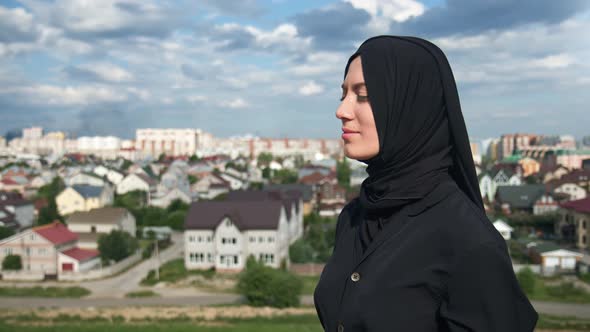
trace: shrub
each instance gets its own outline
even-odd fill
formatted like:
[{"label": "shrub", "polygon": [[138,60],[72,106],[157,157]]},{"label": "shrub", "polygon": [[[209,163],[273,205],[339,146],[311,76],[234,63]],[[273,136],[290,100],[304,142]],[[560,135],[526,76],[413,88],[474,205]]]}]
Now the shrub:
[{"label": "shrub", "polygon": [[526,267],[521,270],[517,273],[517,278],[520,285],[523,291],[528,295],[530,295],[534,293],[535,286],[536,282],[536,277],[534,273],[530,268]]},{"label": "shrub", "polygon": [[301,293],[303,285],[301,280],[288,272],[283,270],[279,270],[268,267],[257,261],[254,257],[250,256],[247,261],[245,269],[240,274],[237,285],[237,289],[239,293],[246,297],[249,304],[255,306],[269,306],[281,308],[299,305],[299,297]]},{"label": "shrub", "polygon": [[20,255],[7,255],[4,259],[2,263],[2,268],[6,270],[21,270],[22,268],[22,264]]}]

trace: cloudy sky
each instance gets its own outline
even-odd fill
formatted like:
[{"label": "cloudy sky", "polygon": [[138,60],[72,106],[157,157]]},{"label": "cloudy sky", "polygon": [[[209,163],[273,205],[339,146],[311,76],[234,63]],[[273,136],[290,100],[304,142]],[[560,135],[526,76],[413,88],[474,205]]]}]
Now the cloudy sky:
[{"label": "cloudy sky", "polygon": [[0,134],[35,124],[49,130],[63,130],[75,135],[115,135],[131,139],[137,128],[201,128],[218,136],[242,135],[248,133],[269,137],[290,137],[339,138],[341,123],[335,116],[344,66],[348,57],[365,38],[380,34],[416,35],[434,41],[447,54],[457,80],[464,114],[470,135],[475,139],[513,132],[590,135],[590,103],[587,96],[590,89],[590,1],[584,0],[445,0],[201,0],[159,1],[145,0],[0,0]]}]

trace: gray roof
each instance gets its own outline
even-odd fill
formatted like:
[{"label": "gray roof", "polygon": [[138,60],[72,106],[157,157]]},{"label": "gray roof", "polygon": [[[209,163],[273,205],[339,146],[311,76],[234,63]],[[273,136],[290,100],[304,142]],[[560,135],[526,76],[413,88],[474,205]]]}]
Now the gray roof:
[{"label": "gray roof", "polygon": [[72,188],[86,199],[92,197],[99,197],[102,192],[104,187],[103,186],[99,186],[85,185],[81,184],[79,185],[73,185]]},{"label": "gray roof", "polygon": [[499,186],[497,189],[497,197],[500,203],[508,203],[513,208],[532,208],[536,200],[542,196],[546,192],[545,185],[541,184],[531,184],[533,185],[510,186]]},{"label": "gray roof", "polygon": [[74,223],[78,223],[103,224],[116,224],[129,213],[125,208],[117,207],[105,207],[101,208],[93,209],[86,212],[74,212],[67,220],[68,224]]},{"label": "gray roof", "polygon": [[190,207],[186,217],[184,226],[186,230],[195,229],[199,229],[214,230],[223,219],[227,216],[241,230],[254,230],[258,229],[273,230],[277,230],[282,206],[281,201],[267,200],[265,201],[203,201],[193,202]]},{"label": "gray roof", "polygon": [[282,201],[286,211],[287,217],[289,220],[291,217],[291,209],[294,207],[297,214],[299,211],[299,206],[298,202],[300,201],[302,195],[300,191],[291,191],[269,190],[240,190],[236,191],[230,191],[225,200],[232,201],[252,201],[275,200]]},{"label": "gray roof", "polygon": [[297,191],[301,192],[303,201],[308,202],[312,200],[313,196],[313,191],[311,186],[304,184],[270,184],[264,186],[263,190],[271,191],[275,191],[277,190],[282,192],[286,192]]}]

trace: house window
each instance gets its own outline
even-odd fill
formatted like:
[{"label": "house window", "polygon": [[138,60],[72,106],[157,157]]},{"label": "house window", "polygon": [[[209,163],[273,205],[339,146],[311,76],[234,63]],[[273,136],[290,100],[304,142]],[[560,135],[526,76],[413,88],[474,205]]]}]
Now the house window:
[{"label": "house window", "polygon": [[30,236],[30,240],[33,240],[34,242],[35,238],[35,234],[31,234]]},{"label": "house window", "polygon": [[582,238],[582,244],[586,244],[586,235],[583,235]]},{"label": "house window", "polygon": [[267,240],[269,243],[275,242],[274,241],[274,237],[270,237],[270,235]]},{"label": "house window", "polygon": [[231,220],[227,219],[226,222],[226,226],[230,227],[231,225],[232,227],[232,223]]},{"label": "house window", "polygon": [[226,238],[222,238],[222,244],[226,244]]},{"label": "house window", "polygon": [[256,241],[256,238],[252,236],[250,236],[249,239],[250,243],[252,243]]},{"label": "house window", "polygon": [[261,235],[258,239],[259,244],[260,243],[263,243],[264,241],[264,239]]},{"label": "house window", "polygon": [[212,241],[212,237],[211,236],[207,236],[207,242],[211,242]]},{"label": "house window", "polygon": [[223,264],[225,263],[225,257],[226,256],[222,255],[220,257],[220,263]]},{"label": "house window", "polygon": [[201,243],[199,242],[202,242],[202,236],[198,236],[197,241],[197,242]]},{"label": "house window", "polygon": [[96,226],[91,226],[91,233],[96,233]]},{"label": "house window", "polygon": [[5,255],[12,255],[12,248],[4,248],[4,251]]},{"label": "house window", "polygon": [[586,221],[584,221],[586,220],[582,221],[582,228],[585,229],[586,229]]},{"label": "house window", "polygon": [[30,247],[26,247],[25,250],[26,255],[29,256],[30,256]]},{"label": "house window", "polygon": [[212,263],[213,261],[213,255],[210,253],[208,253],[207,256],[208,262]]},{"label": "house window", "polygon": [[236,238],[232,238],[232,244],[236,244],[237,243],[237,239]]},{"label": "house window", "polygon": [[234,264],[236,264],[237,266],[238,262],[238,256],[236,255],[232,257],[234,258]]},{"label": "house window", "polygon": [[194,242],[194,236],[189,236],[189,242]]}]

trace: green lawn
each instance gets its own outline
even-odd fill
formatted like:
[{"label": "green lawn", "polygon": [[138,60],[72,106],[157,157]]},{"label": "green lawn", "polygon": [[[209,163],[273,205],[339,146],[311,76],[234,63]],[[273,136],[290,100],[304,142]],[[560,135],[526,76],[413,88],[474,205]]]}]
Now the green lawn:
[{"label": "green lawn", "polygon": [[321,326],[316,316],[311,315],[291,316],[271,318],[237,319],[232,319],[220,321],[191,321],[187,319],[177,318],[169,320],[157,320],[143,319],[133,322],[125,323],[117,319],[113,322],[102,319],[86,320],[63,317],[58,321],[63,322],[57,325],[50,325],[54,322],[39,322],[29,316],[9,322],[0,322],[0,331],[39,332],[101,332],[105,331],[114,332],[204,332],[210,331],[215,332],[233,331],[238,332],[294,332],[298,331],[309,332],[322,332]]},{"label": "green lawn", "polygon": [[[42,319],[33,315],[23,315],[15,317],[11,317],[7,320],[0,321],[0,331],[39,332],[101,332],[105,331],[114,332],[224,332],[234,331],[239,332],[293,332],[298,331],[309,332],[322,331],[319,321],[315,315],[289,316],[270,318],[233,319],[209,321],[197,320],[192,321],[188,318],[179,317],[168,320],[155,320],[144,318],[129,322],[123,322],[122,317],[115,317],[112,321],[105,318],[87,318],[83,319],[77,316],[64,316],[58,317],[53,320]],[[590,330],[590,320],[546,315],[541,315],[536,330],[550,329],[554,331],[566,330],[585,331]]]},{"label": "green lawn", "polygon": [[317,276],[297,276],[303,281],[303,285],[302,294],[305,295],[312,295],[319,280],[319,275]]},{"label": "green lawn", "polygon": [[207,278],[211,278],[215,275],[215,271],[211,270],[186,270],[183,257],[178,259],[172,260],[164,264],[160,267],[159,274],[159,281],[156,279],[155,270],[150,270],[147,277],[142,280],[140,284],[149,286],[154,285],[160,281],[168,282],[173,283],[183,279],[191,275],[202,275]]},{"label": "green lawn", "polygon": [[88,295],[91,293],[88,289],[80,287],[38,287],[0,287],[0,296],[23,297],[39,297],[62,298],[80,298]]},{"label": "green lawn", "polygon": [[533,294],[526,294],[532,300],[547,301],[573,303],[590,303],[590,294],[583,289],[574,287],[573,283],[567,282],[562,283],[559,285],[547,285],[545,279],[537,277]]}]

